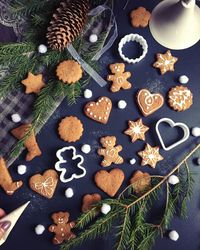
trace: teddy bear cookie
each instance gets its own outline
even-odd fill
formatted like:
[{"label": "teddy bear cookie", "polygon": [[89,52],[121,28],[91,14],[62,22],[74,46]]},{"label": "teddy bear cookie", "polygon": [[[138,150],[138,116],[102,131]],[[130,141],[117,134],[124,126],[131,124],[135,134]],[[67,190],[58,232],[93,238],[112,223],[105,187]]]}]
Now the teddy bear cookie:
[{"label": "teddy bear cookie", "polygon": [[75,225],[75,222],[69,222],[68,223],[70,214],[67,212],[57,212],[59,213],[54,213],[51,218],[55,224],[50,225],[49,229],[49,232],[53,232],[55,235],[53,239],[53,243],[56,244],[60,244],[64,242],[62,241],[66,241],[76,237],[71,231],[72,227],[73,229]]},{"label": "teddy bear cookie", "polygon": [[119,152],[122,151],[122,147],[121,145],[117,145],[116,147],[116,137],[114,136],[105,136],[107,137],[102,137],[100,140],[101,145],[102,143],[103,148],[98,149],[98,155],[105,157],[103,158],[105,159],[101,162],[101,166],[106,167],[110,166],[112,163],[117,164],[122,164],[124,161],[122,157],[120,155],[119,157]]},{"label": "teddy bear cookie", "polygon": [[24,146],[27,148],[28,152],[26,156],[26,161],[30,161],[34,159],[36,156],[40,156],[42,154],[40,149],[37,143],[34,131],[33,130],[31,131],[32,124],[23,124],[22,125],[12,130],[11,129],[11,133],[15,138],[19,140],[23,139],[30,130],[30,135],[28,136],[24,142]]},{"label": "teddy bear cookie", "polygon": [[131,11],[130,15],[131,21],[132,26],[135,27],[143,27],[143,28],[147,26],[148,26],[148,25],[151,15],[152,14],[143,7],[139,7],[136,9]]},{"label": "teddy bear cookie", "polygon": [[193,95],[191,91],[186,87],[182,86],[176,86],[171,89],[168,94],[168,102],[171,108],[175,110],[176,111],[184,111],[190,108],[193,103]]},{"label": "teddy bear cookie", "polygon": [[8,195],[13,195],[16,190],[20,188],[23,184],[23,182],[22,181],[18,181],[14,182],[11,177],[5,162],[3,158],[1,156],[0,158],[0,185],[3,189]]},{"label": "teddy bear cookie", "polygon": [[110,89],[113,92],[117,92],[121,89],[130,89],[132,85],[131,84],[127,79],[131,77],[131,73],[129,72],[125,72],[125,64],[123,63],[114,63],[116,64],[111,64],[109,67],[112,73],[112,75],[108,75],[107,78],[107,80],[112,82],[112,85]]},{"label": "teddy bear cookie", "polygon": [[84,195],[82,202],[82,212],[85,213],[86,213],[93,208],[94,205],[100,201],[101,201],[101,195],[100,195],[96,193],[92,194],[88,194]]}]

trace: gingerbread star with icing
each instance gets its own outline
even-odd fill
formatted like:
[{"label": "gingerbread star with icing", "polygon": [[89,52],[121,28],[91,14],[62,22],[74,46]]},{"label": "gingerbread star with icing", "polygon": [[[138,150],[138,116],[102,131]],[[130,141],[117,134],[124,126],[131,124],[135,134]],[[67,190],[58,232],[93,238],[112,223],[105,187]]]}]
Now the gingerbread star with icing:
[{"label": "gingerbread star with icing", "polygon": [[153,67],[160,69],[160,72],[162,75],[169,71],[174,71],[174,64],[177,62],[178,58],[173,56],[172,55],[170,50],[166,50],[168,51],[164,54],[158,53],[157,56],[157,60],[153,65]]},{"label": "gingerbread star with icing", "polygon": [[138,120],[134,122],[135,121],[130,121],[129,119],[128,123],[129,127],[128,129],[124,131],[125,134],[130,136],[133,143],[138,140],[143,140],[144,142],[145,138],[145,134],[149,129],[149,127],[148,127],[143,124],[142,119],[138,119]]},{"label": "gingerbread star with icing", "polygon": [[142,151],[138,152],[138,154],[142,159],[141,166],[149,165],[150,167],[155,168],[157,164],[157,162],[158,162],[164,159],[159,153],[159,148],[158,146],[154,147],[151,146],[147,143],[145,147],[144,151]]},{"label": "gingerbread star with icing", "polygon": [[35,75],[30,72],[29,73],[27,78],[21,81],[21,82],[26,88],[26,89],[25,93],[28,94],[32,93],[39,94],[39,93],[41,90],[45,85],[44,81],[43,83],[43,78],[42,74]]}]

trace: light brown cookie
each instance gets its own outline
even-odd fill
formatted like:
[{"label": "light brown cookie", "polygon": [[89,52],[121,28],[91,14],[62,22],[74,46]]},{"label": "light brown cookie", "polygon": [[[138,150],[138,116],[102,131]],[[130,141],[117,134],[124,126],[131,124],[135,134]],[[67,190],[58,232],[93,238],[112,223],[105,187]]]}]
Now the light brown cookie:
[{"label": "light brown cookie", "polygon": [[153,93],[155,94],[150,93],[147,89],[142,89],[138,92],[137,97],[137,102],[140,109],[142,113],[145,117],[150,115],[162,107],[164,103],[164,99],[162,95],[159,93]]},{"label": "light brown cookie", "polygon": [[153,67],[157,68],[161,71],[160,72],[162,75],[169,71],[174,71],[174,65],[178,60],[178,58],[177,57],[173,57],[170,50],[166,50],[168,51],[164,54],[158,53],[157,56],[157,60],[153,65]]},{"label": "light brown cookie", "polygon": [[116,137],[114,136],[105,136],[107,137],[102,137],[100,140],[101,145],[102,143],[103,148],[98,149],[98,155],[105,157],[103,158],[105,159],[101,162],[101,166],[106,167],[110,166],[112,163],[117,164],[122,164],[124,161],[122,157],[120,155],[119,157],[119,152],[122,151],[122,147],[121,145],[117,145],[116,147]]},{"label": "light brown cookie", "polygon": [[130,185],[131,183],[134,189],[135,193],[139,194],[147,190],[151,187],[151,178],[149,174],[144,172],[144,173],[138,170],[138,171],[135,172],[130,180]]},{"label": "light brown cookie", "polygon": [[112,73],[112,75],[108,75],[107,78],[107,80],[112,82],[112,85],[110,89],[112,92],[116,92],[120,90],[121,89],[130,89],[132,85],[131,84],[131,83],[126,80],[131,77],[131,73],[129,72],[124,72],[125,70],[125,64],[123,63],[114,63],[116,64],[112,64],[109,66]]},{"label": "light brown cookie", "polygon": [[148,127],[143,124],[142,119],[138,119],[138,120],[134,122],[135,121],[130,121],[129,119],[128,123],[129,127],[128,129],[124,131],[124,134],[129,135],[131,137],[132,143],[133,143],[138,140],[142,140],[145,141],[145,134],[149,129],[149,127]]},{"label": "light brown cookie", "polygon": [[68,60],[61,62],[58,66],[57,65],[56,74],[59,80],[63,81],[64,83],[71,84],[75,83],[81,79],[82,77],[83,71],[79,63],[74,60]]},{"label": "light brown cookie", "polygon": [[131,11],[130,15],[131,21],[132,26],[135,27],[147,27],[151,16],[151,13],[148,11],[143,7],[139,7],[136,9]]},{"label": "light brown cookie", "polygon": [[79,140],[82,135],[84,130],[82,122],[76,117],[74,116],[71,116],[63,118],[59,124],[58,128],[58,132],[59,134],[61,139],[68,142],[75,142]]},{"label": "light brown cookie", "polygon": [[193,103],[193,95],[191,91],[186,87],[182,86],[176,86],[171,89],[168,94],[168,100],[170,107],[176,111],[184,111],[190,108]]},{"label": "light brown cookie", "polygon": [[[42,154],[40,149],[37,143],[34,131],[31,131],[31,132],[27,139],[25,140],[24,145],[27,148],[28,152],[26,156],[26,161],[30,161],[34,159],[36,156],[40,156]],[[12,130],[11,129],[11,133],[16,139],[21,140],[30,130],[32,126],[31,124],[22,124],[22,125]]]},{"label": "light brown cookie", "polygon": [[39,94],[39,93],[41,90],[45,85],[45,83],[44,83],[42,74],[35,75],[30,72],[29,73],[27,78],[21,81],[21,82],[26,88],[26,89],[25,93],[28,94],[32,93]]},{"label": "light brown cookie", "polygon": [[9,172],[5,162],[3,158],[1,156],[0,159],[0,185],[6,193],[6,194],[11,195],[13,195],[16,190],[20,188],[23,184],[23,182],[22,181],[18,181],[14,182]]},{"label": "light brown cookie", "polygon": [[150,167],[155,168],[157,164],[157,162],[158,162],[164,159],[159,153],[159,147],[152,147],[147,143],[144,150],[139,152],[138,151],[138,155],[142,158],[141,166],[149,165]]},{"label": "light brown cookie", "polygon": [[101,201],[101,196],[99,194],[95,193],[93,194],[88,194],[84,195],[82,202],[82,212],[85,213],[92,209],[93,205],[94,205],[100,201]]},{"label": "light brown cookie", "polygon": [[124,180],[124,172],[120,169],[114,168],[116,169],[112,169],[110,172],[103,170],[98,171],[95,175],[95,182],[97,186],[110,196],[113,197],[118,191],[122,184]]},{"label": "light brown cookie", "polygon": [[56,171],[52,169],[51,169],[44,171],[43,175],[39,174],[37,174],[33,176],[29,179],[29,185],[32,190],[45,197],[49,199],[50,199],[53,197],[55,190],[57,186],[58,180],[58,175]]},{"label": "light brown cookie", "polygon": [[76,236],[75,234],[71,232],[71,229],[74,228],[75,224],[75,222],[69,222],[69,220],[70,214],[67,212],[59,212],[58,213],[54,213],[51,217],[54,223],[55,224],[50,225],[48,229],[50,231],[48,232],[53,232],[55,235],[53,239],[53,243],[57,245],[69,240],[75,238]]},{"label": "light brown cookie", "polygon": [[84,110],[85,115],[91,119],[101,123],[106,124],[108,121],[110,114],[110,113],[112,109],[112,101],[107,97],[101,97],[96,101],[98,102],[90,102],[85,105]]}]

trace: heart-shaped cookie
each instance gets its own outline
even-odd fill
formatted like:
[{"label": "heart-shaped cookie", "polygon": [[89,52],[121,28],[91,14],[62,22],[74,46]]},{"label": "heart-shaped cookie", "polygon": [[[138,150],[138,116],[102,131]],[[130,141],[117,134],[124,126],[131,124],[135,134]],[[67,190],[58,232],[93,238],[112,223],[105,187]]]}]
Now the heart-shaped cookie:
[{"label": "heart-shaped cookie", "polygon": [[158,93],[153,94],[151,93],[146,89],[141,89],[138,93],[137,98],[137,102],[140,109],[144,116],[147,116],[153,113],[162,107],[164,103],[164,99],[162,95]]},{"label": "heart-shaped cookie", "polygon": [[56,171],[51,169],[46,171],[45,171],[43,175],[39,174],[37,174],[31,177],[29,181],[29,185],[32,190],[45,197],[50,199],[51,198],[53,197],[57,184],[58,180],[58,175]]},{"label": "heart-shaped cookie", "polygon": [[96,101],[98,102],[90,102],[85,105],[84,110],[85,113],[87,117],[91,118],[91,119],[101,123],[106,124],[108,121],[112,107],[112,101],[107,97],[101,97]]},{"label": "heart-shaped cookie", "polygon": [[114,168],[116,169],[111,170],[110,172],[103,170],[98,171],[95,175],[95,182],[97,186],[110,196],[112,197],[116,194],[123,182],[124,178],[124,172],[120,169]]}]

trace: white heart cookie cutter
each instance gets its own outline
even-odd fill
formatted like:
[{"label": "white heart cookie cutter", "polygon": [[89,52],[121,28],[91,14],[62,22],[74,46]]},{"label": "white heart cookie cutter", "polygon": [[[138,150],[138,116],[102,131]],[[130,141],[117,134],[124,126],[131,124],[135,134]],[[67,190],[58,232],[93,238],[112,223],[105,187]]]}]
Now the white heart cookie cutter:
[{"label": "white heart cookie cutter", "polygon": [[[86,170],[82,165],[82,164],[84,161],[84,159],[82,155],[76,154],[76,148],[72,146],[67,146],[69,147],[64,147],[60,149],[56,152],[56,155],[59,160],[55,165],[55,169],[60,172],[61,172],[60,177],[61,182],[66,183],[72,181],[74,179],[78,179],[84,177],[86,174]],[[66,151],[68,151],[71,150],[73,151],[72,160],[78,159],[79,157],[80,161],[77,165],[77,167],[83,171],[83,173],[79,175],[73,173],[70,178],[65,178],[65,175],[67,171],[66,168],[61,167],[59,166],[63,163],[67,163],[67,160],[64,159],[61,154]]]},{"label": "white heart cookie cutter", "polygon": [[[163,118],[159,120],[158,121],[156,124],[156,132],[161,144],[163,149],[166,151],[168,151],[174,148],[184,142],[189,138],[190,132],[190,131],[187,125],[183,123],[179,122],[175,123],[174,121],[169,118]],[[165,123],[169,124],[172,128],[175,127],[179,127],[183,130],[184,134],[183,138],[178,141],[167,147],[166,147],[162,138],[159,130],[159,126],[161,123]]]}]

